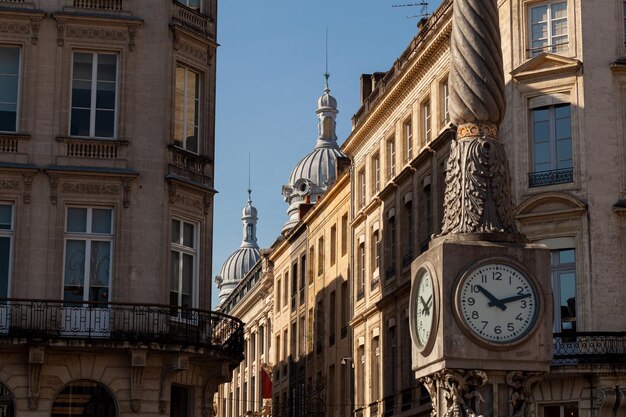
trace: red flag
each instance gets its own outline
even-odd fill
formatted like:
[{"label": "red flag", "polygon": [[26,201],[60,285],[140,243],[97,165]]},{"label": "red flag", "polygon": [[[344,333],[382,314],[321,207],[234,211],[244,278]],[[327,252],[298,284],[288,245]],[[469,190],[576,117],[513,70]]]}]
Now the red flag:
[{"label": "red flag", "polygon": [[266,370],[262,368],[261,371],[262,396],[263,399],[271,399],[272,397],[272,382],[270,377]]}]

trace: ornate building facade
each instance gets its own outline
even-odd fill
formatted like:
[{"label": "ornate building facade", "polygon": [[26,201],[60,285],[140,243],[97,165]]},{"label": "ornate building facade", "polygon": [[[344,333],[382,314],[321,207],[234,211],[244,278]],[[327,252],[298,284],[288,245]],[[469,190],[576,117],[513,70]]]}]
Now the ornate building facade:
[{"label": "ornate building facade", "polygon": [[[260,277],[273,281],[272,361],[274,381],[273,408],[276,415],[320,415],[320,410],[298,402],[302,395],[310,402],[324,380],[323,415],[371,417],[430,415],[430,394],[417,382],[409,365],[412,349],[408,316],[412,261],[428,249],[430,240],[442,232],[447,162],[456,127],[451,124],[448,102],[452,1],[444,1],[435,13],[420,25],[419,33],[387,72],[361,76],[362,105],[353,117],[353,131],[340,148],[351,160],[349,187],[341,175],[312,208],[302,203],[291,229],[267,253],[274,272]],[[545,244],[550,251],[554,310],[545,315],[553,318],[553,354],[550,371],[515,391],[528,401],[528,407],[512,409],[500,415],[536,415],[540,417],[613,417],[624,411],[626,317],[622,300],[626,295],[623,270],[626,265],[626,163],[624,95],[626,1],[617,0],[593,4],[580,0],[498,0],[507,110],[499,135],[509,157],[516,224],[532,243]],[[348,354],[343,355],[344,344],[334,351],[328,337],[345,327],[350,339]],[[331,284],[338,276],[347,277],[348,299]],[[299,266],[294,276],[293,264],[305,255],[308,274],[302,284]],[[348,317],[330,310],[333,290]],[[347,264],[330,270],[330,259],[343,262],[344,232]],[[353,385],[343,383],[344,366]],[[306,367],[299,367],[304,356]]]},{"label": "ornate building facade", "polygon": [[243,325],[240,320],[210,310],[213,203],[216,19],[217,1],[187,0],[156,2],[149,0],[4,0],[0,4],[0,210],[2,214],[0,261],[0,414],[11,416],[113,416],[148,415],[204,416],[213,415],[213,394],[243,357]]}]

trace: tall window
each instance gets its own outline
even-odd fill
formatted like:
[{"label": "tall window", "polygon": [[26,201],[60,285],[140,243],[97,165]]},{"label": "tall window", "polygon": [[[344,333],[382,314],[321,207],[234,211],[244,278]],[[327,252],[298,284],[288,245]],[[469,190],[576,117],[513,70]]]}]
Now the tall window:
[{"label": "tall window", "polygon": [[196,297],[194,293],[197,282],[197,278],[198,274],[197,269],[198,247],[197,225],[177,219],[173,219],[171,223],[172,230],[171,247],[171,272],[170,295],[170,304],[187,307],[195,307],[197,304]]},{"label": "tall window", "polygon": [[199,152],[198,140],[199,142],[201,89],[200,74],[185,67],[178,64],[176,70],[175,132],[174,139],[175,146],[182,148],[195,153]]},{"label": "tall window", "polygon": [[388,169],[387,170],[389,180],[395,176],[395,162],[396,157],[395,150],[395,137],[391,137],[387,142],[387,165]]},{"label": "tall window", "polygon": [[289,295],[288,292],[289,276],[289,272],[288,270],[284,273],[283,284],[283,306],[287,306],[288,304],[288,299]]},{"label": "tall window", "polygon": [[281,288],[282,290],[281,284],[281,280],[282,279],[278,278],[276,284],[276,308],[278,312],[280,311],[281,307],[281,299],[282,301],[281,292]]},{"label": "tall window", "polygon": [[366,203],[366,180],[365,169],[361,169],[359,172],[358,176],[359,196],[359,207],[364,207]]},{"label": "tall window", "polygon": [[571,108],[570,104],[560,104],[560,105],[540,107],[531,110],[533,149],[533,173],[530,178],[530,186],[537,186],[573,182],[573,162],[572,141]]},{"label": "tall window", "polygon": [[329,346],[334,345],[335,341],[336,316],[336,292],[332,291],[330,294],[330,298],[329,327]]},{"label": "tall window", "polygon": [[116,130],[117,75],[118,56],[114,54],[83,52],[73,52],[73,66],[70,135],[75,136],[106,138],[115,138]]},{"label": "tall window", "polygon": [[556,53],[568,50],[568,32],[567,9],[567,1],[551,1],[530,7],[529,11],[530,29],[530,46],[529,51],[531,56],[535,56],[543,52],[549,52]]},{"label": "tall window", "polygon": [[305,316],[304,314],[299,317],[299,353],[300,355],[304,355],[306,350],[306,337],[305,320]]},{"label": "tall window", "polygon": [[324,240],[323,236],[318,239],[318,276],[324,273]]},{"label": "tall window", "polygon": [[380,266],[380,235],[378,230],[373,232],[372,239],[372,247],[371,245],[372,253],[372,257],[371,261],[372,265],[372,271],[378,270]]},{"label": "tall window", "polygon": [[421,115],[423,140],[423,144],[428,143],[431,139],[431,110],[430,101],[428,100],[422,104],[421,109]]},{"label": "tall window", "polygon": [[360,299],[364,297],[365,268],[365,247],[364,243],[360,243],[358,247],[358,282],[357,295],[357,299]]},{"label": "tall window", "polygon": [[348,241],[347,243],[348,237],[348,214],[346,213],[342,216],[341,223],[342,230],[341,245],[342,249],[341,250],[342,256],[345,256],[347,253]]},{"label": "tall window", "polygon": [[312,245],[309,250],[309,267],[308,274],[309,278],[308,281],[309,285],[313,283],[314,273],[314,248]]},{"label": "tall window", "polygon": [[364,345],[360,345],[357,350],[357,374],[358,380],[356,386],[356,402],[355,407],[365,407],[365,394],[364,396],[366,386],[365,381],[365,352]]},{"label": "tall window", "polygon": [[321,353],[323,345],[324,333],[324,320],[325,316],[323,299],[319,299],[317,303],[316,312],[316,319],[315,317],[316,325],[316,333],[315,337],[316,341],[316,353]]},{"label": "tall window", "polygon": [[201,11],[202,0],[176,0],[180,3],[184,5],[197,11]]},{"label": "tall window", "polygon": [[386,263],[385,277],[389,278],[393,277],[395,273],[396,251],[396,225],[395,216],[388,217],[387,232],[387,245],[386,258],[385,265]]},{"label": "tall window", "polygon": [[413,250],[413,244],[414,236],[413,229],[414,231],[413,218],[413,205],[412,201],[408,201],[405,206],[406,212],[407,226],[406,224],[407,229],[406,238],[406,256],[411,257]]},{"label": "tall window", "polygon": [[300,268],[300,304],[303,304],[305,299],[304,294],[305,296],[306,278],[307,271],[306,260],[306,255],[305,253],[301,255]]},{"label": "tall window", "polygon": [[449,106],[449,87],[448,80],[445,80],[441,85],[441,106],[442,124],[442,128],[448,125],[450,121]]},{"label": "tall window", "polygon": [[20,48],[14,47],[0,46],[0,132],[16,132],[17,130],[19,91],[20,55]]},{"label": "tall window", "polygon": [[348,288],[348,284],[346,280],[341,283],[341,326],[342,324],[341,333],[341,338],[344,338],[347,334],[347,328],[349,320],[349,300],[350,296]]},{"label": "tall window", "polygon": [[551,261],[552,281],[554,297],[554,332],[576,332],[577,311],[576,300],[576,270],[575,249],[560,249],[551,252]]},{"label": "tall window", "polygon": [[336,261],[336,252],[337,234],[336,225],[332,225],[330,233],[331,234],[330,251],[330,265],[334,265]]},{"label": "tall window", "polygon": [[193,417],[193,396],[191,392],[191,388],[178,385],[172,384],[171,389],[171,416],[189,417]]},{"label": "tall window", "polygon": [[410,118],[403,123],[404,148],[404,158],[407,163],[412,159],[413,149],[412,121]]},{"label": "tall window", "polygon": [[294,310],[297,304],[297,300],[296,299],[297,295],[298,279],[298,265],[297,261],[292,264],[292,274],[291,281],[292,279],[291,286],[292,284],[291,293],[291,298],[292,296],[291,302],[291,306],[292,310]]},{"label": "tall window", "polygon": [[372,165],[373,163],[373,184],[374,194],[377,194],[380,190],[380,156],[377,152],[373,158]]},{"label": "tall window", "polygon": [[6,204],[0,204],[0,298],[6,298],[10,296],[11,274],[12,245],[13,231],[13,206]]},{"label": "tall window", "polygon": [[371,387],[371,396],[370,401],[377,401],[380,395],[379,392],[380,358],[380,354],[379,337],[377,336],[372,338],[371,357],[371,372],[372,376]]},{"label": "tall window", "polygon": [[64,280],[64,301],[110,301],[111,259],[113,236],[112,227],[113,213],[112,209],[94,208],[68,207],[66,213]]}]

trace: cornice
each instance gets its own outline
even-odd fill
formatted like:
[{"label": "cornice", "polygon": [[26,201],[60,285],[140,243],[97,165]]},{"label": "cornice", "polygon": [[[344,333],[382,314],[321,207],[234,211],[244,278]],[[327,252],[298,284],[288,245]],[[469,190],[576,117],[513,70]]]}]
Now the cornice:
[{"label": "cornice", "polygon": [[574,75],[578,74],[582,67],[582,62],[578,60],[544,52],[540,54],[511,71],[512,77],[519,82],[524,81],[540,79],[566,74],[570,74]]}]

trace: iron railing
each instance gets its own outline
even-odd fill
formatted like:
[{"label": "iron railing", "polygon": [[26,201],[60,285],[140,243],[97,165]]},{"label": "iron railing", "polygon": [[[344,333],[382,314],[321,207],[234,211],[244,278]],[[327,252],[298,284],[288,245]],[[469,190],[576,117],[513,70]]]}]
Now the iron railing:
[{"label": "iron railing", "polygon": [[573,168],[566,168],[564,169],[550,170],[548,171],[532,172],[528,174],[529,180],[529,187],[536,187],[560,184],[573,182]]},{"label": "iron railing", "polygon": [[555,333],[553,339],[553,365],[597,364],[599,363],[608,364],[617,363],[626,364],[626,332],[575,332],[571,333]]},{"label": "iron railing", "polygon": [[243,324],[239,319],[217,312],[185,307],[151,304],[104,302],[86,302],[72,303],[55,300],[3,299],[0,302],[0,339],[9,337],[41,340],[60,339],[78,339],[124,341],[174,344],[215,349],[242,356],[244,344],[243,333]]}]

